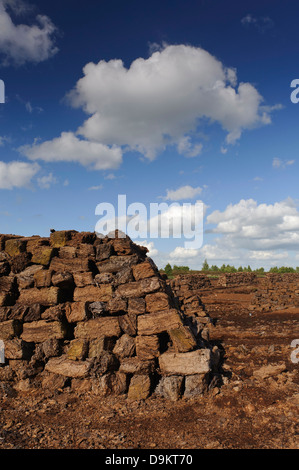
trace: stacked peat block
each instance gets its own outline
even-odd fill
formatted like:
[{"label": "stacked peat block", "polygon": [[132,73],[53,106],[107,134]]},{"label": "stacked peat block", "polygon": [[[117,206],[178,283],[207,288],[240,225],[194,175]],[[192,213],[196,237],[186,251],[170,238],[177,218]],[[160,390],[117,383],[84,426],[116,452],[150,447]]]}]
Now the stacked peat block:
[{"label": "stacked peat block", "polygon": [[99,238],[95,233],[70,231],[52,231],[50,237],[20,237],[9,235],[0,235],[0,336],[5,348],[5,363],[0,365],[0,381],[9,381],[16,390],[26,391],[35,388],[60,390],[67,386],[79,393],[90,391],[98,395],[125,394],[132,400],[147,399],[152,393],[170,399],[177,399],[182,396],[189,397],[201,394],[210,387],[217,372],[219,357],[219,351],[211,346],[202,326],[206,321],[199,304],[187,300],[182,311],[171,288],[159,272],[153,261],[146,255],[147,249],[134,243],[126,236],[117,238],[119,234]]},{"label": "stacked peat block", "polygon": [[209,289],[212,287],[211,280],[209,276],[205,274],[193,274],[181,274],[177,276],[171,280],[171,285],[175,285],[176,289],[197,291],[201,291],[204,289]]},{"label": "stacked peat block", "polygon": [[169,282],[170,286],[177,302],[177,306],[184,314],[187,322],[192,323],[198,332],[197,336],[203,347],[208,344],[209,338],[209,330],[213,323],[212,319],[206,311],[199,294],[202,289],[211,288],[209,279],[204,275],[180,275]]},{"label": "stacked peat block", "polygon": [[251,286],[257,284],[257,277],[256,273],[249,272],[240,272],[238,273],[230,273],[220,274],[218,282],[219,286],[226,287],[230,287],[250,285]]},{"label": "stacked peat block", "polygon": [[268,273],[263,277],[258,279],[258,289],[256,289],[250,310],[255,311],[267,312],[298,308],[299,306],[299,273]]}]

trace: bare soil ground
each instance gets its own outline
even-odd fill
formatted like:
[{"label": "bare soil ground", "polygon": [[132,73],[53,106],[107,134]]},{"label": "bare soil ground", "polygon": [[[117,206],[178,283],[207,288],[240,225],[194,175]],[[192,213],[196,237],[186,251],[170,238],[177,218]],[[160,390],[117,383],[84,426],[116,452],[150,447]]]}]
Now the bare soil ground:
[{"label": "bare soil ground", "polygon": [[[103,398],[88,393],[79,395],[69,390],[54,393],[37,391],[19,393],[17,397],[2,394],[0,401],[0,449],[266,449],[299,449],[298,411],[299,399],[299,365],[291,361],[291,341],[299,337],[297,310],[271,313],[255,313],[250,316],[246,309],[221,309],[221,313],[216,308],[213,315],[217,325],[211,330],[211,340],[220,347],[223,353],[224,384],[200,398],[172,402],[152,396],[149,400],[138,402],[129,402],[125,397]],[[229,298],[221,296],[221,303],[229,302]],[[260,368],[270,365],[275,366],[269,371]]]}]

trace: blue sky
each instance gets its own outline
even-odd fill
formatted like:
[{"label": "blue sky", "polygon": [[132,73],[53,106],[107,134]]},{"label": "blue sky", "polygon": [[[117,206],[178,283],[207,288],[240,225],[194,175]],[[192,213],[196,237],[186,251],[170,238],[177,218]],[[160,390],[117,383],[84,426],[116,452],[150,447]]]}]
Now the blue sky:
[{"label": "blue sky", "polygon": [[159,267],[168,263],[200,268],[205,258],[209,263],[260,266],[299,265],[298,135],[299,105],[291,102],[291,80],[298,78],[299,4],[295,1],[283,2],[279,0],[265,1],[181,0],[127,1],[107,0],[81,2],[0,0],[0,78],[5,82],[6,100],[0,107],[0,233],[48,236],[50,228],[93,231],[99,218],[95,213],[96,205],[105,202],[117,205],[118,194],[126,194],[128,203],[141,202],[148,208],[150,203],[203,203],[205,208],[203,246],[192,250],[186,250],[183,239],[152,239],[148,237],[136,241],[146,244]]}]

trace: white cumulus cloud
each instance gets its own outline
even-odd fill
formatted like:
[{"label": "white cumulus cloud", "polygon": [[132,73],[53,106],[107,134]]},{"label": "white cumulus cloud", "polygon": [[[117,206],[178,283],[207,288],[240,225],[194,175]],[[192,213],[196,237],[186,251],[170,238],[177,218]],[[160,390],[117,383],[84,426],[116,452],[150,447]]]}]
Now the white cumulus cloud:
[{"label": "white cumulus cloud", "polygon": [[38,184],[41,189],[50,189],[51,185],[57,183],[57,180],[53,173],[48,173],[50,174],[37,178],[37,180]]},{"label": "white cumulus cloud", "polygon": [[31,181],[33,177],[37,174],[40,169],[39,165],[35,162],[34,164],[25,162],[18,161],[14,161],[7,163],[0,160],[0,189],[27,188],[31,185]]},{"label": "white cumulus cloud", "polygon": [[196,144],[192,144],[190,136],[185,136],[180,139],[179,139],[177,147],[178,149],[178,153],[188,158],[192,158],[198,156],[201,152],[203,148],[203,144],[202,143]]},{"label": "white cumulus cloud", "polygon": [[56,28],[48,16],[42,15],[37,15],[35,24],[30,25],[24,24],[14,24],[9,13],[9,8],[18,13],[26,11],[26,6],[24,2],[16,1],[0,0],[0,56],[3,60],[3,65],[13,64],[18,66],[30,62],[38,63],[46,60],[53,56],[58,50],[54,43],[54,35]]},{"label": "white cumulus cloud", "polygon": [[284,160],[280,159],[277,157],[275,157],[272,162],[272,166],[277,169],[280,168],[285,168],[294,164],[295,162],[295,160]]},{"label": "white cumulus cloud", "polygon": [[62,132],[61,136],[47,142],[37,143],[22,148],[21,152],[30,159],[52,161],[77,161],[90,168],[103,170],[119,168],[123,152],[130,150],[137,151],[151,160],[165,150],[167,146],[175,146],[178,152],[186,157],[196,157],[201,153],[203,145],[200,141],[202,134],[202,124],[217,123],[226,132],[226,145],[234,144],[245,130],[271,123],[271,112],[280,106],[262,106],[263,99],[255,87],[249,83],[238,83],[235,69],[227,67],[216,58],[202,48],[185,45],[164,45],[147,59],[139,58],[133,61],[128,69],[120,59],[88,63],[83,70],[83,77],[79,79],[72,91],[67,94],[67,100],[74,107],[81,107],[89,116],[75,132]]},{"label": "white cumulus cloud", "polygon": [[162,198],[165,200],[169,200],[176,201],[180,200],[193,199],[202,192],[202,188],[200,187],[193,187],[189,185],[188,185],[180,187],[176,190],[167,190],[167,193],[165,197]]},{"label": "white cumulus cloud", "polygon": [[229,204],[223,212],[217,210],[208,215],[206,220],[208,224],[214,224],[217,226],[209,231],[213,233],[221,234],[224,236],[218,239],[218,246],[224,247],[233,251],[236,249],[243,249],[263,252],[269,250],[290,249],[299,250],[299,212],[294,201],[290,198],[273,204],[257,203],[254,199],[242,200],[235,204]]},{"label": "white cumulus cloud", "polygon": [[252,251],[248,253],[248,257],[251,259],[259,260],[263,261],[264,260],[273,260],[286,259],[288,258],[288,254],[289,253],[285,252],[280,253],[272,251]]},{"label": "white cumulus cloud", "polygon": [[177,246],[173,251],[169,253],[169,258],[178,262],[184,261],[185,260],[189,260],[199,256],[199,250],[195,249],[193,249]]},{"label": "white cumulus cloud", "polygon": [[122,161],[122,152],[120,148],[116,146],[110,147],[99,142],[92,142],[80,139],[72,132],[63,132],[60,137],[55,138],[51,140],[40,143],[35,142],[33,145],[26,145],[19,148],[21,153],[31,160],[43,160],[49,162],[56,162],[61,161],[76,162],[80,163],[84,166],[98,170],[102,170],[115,169],[119,167]]},{"label": "white cumulus cloud", "polygon": [[166,45],[146,59],[140,58],[134,60],[128,69],[120,59],[87,64],[83,70],[84,75],[68,95],[69,102],[75,107],[82,107],[90,117],[83,123],[78,132],[87,139],[110,145],[114,144],[139,151],[151,160],[168,145],[177,145],[179,151],[190,157],[198,155],[203,147],[200,143],[192,143],[201,125],[201,120],[218,123],[227,133],[226,140],[229,145],[239,139],[244,130],[271,122],[270,114],[273,108],[261,106],[263,99],[254,86],[249,83],[237,83],[236,70],[227,67],[208,52],[200,48],[183,45]]},{"label": "white cumulus cloud", "polygon": [[253,26],[261,33],[263,33],[268,30],[273,28],[274,26],[274,21],[269,17],[268,16],[264,17],[255,17],[251,14],[247,14],[246,16],[241,19],[241,23],[245,26]]},{"label": "white cumulus cloud", "polygon": [[189,248],[178,246],[163,257],[163,262],[174,264],[186,264],[194,269],[200,269],[204,260],[207,259],[209,264],[215,264],[219,266],[229,263],[237,267],[250,265],[256,267],[262,266],[267,269],[278,264],[288,266],[293,264],[295,259],[299,259],[299,255],[291,257],[293,252],[299,251],[299,208],[294,200],[288,199],[271,204],[259,203],[253,199],[241,200],[235,204],[229,204],[223,211],[215,210],[206,217],[204,226],[214,226],[205,230],[203,246]]},{"label": "white cumulus cloud", "polygon": [[158,255],[158,251],[157,248],[155,248],[154,242],[150,241],[150,242],[146,240],[141,241],[137,240],[134,240],[134,243],[141,246],[145,246],[149,250],[147,254],[150,257],[154,257]]}]

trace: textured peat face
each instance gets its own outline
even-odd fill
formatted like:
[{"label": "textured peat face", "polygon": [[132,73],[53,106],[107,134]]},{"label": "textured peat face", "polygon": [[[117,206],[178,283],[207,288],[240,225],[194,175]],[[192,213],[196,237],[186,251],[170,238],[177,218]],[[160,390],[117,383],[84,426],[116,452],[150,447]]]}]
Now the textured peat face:
[{"label": "textured peat face", "polygon": [[87,390],[103,396],[125,394],[132,400],[146,399],[153,393],[172,400],[204,394],[219,375],[219,350],[210,344],[208,334],[210,320],[198,298],[182,308],[182,303],[147,254],[147,249],[134,244],[129,237],[122,238],[110,237],[99,238],[93,233],[53,230],[49,237],[20,237],[13,235],[0,235],[0,339],[3,343],[5,363],[0,366],[0,380],[6,376],[17,390],[28,390],[40,387],[47,389],[61,389],[66,386],[74,389]]},{"label": "textured peat face", "polygon": [[195,274],[180,275],[170,281],[171,288],[180,303],[180,308],[187,314],[195,312],[200,316],[200,309],[206,314],[207,311],[213,315],[217,313],[217,309],[221,309],[223,316],[229,311],[237,313],[241,310],[248,313],[260,312],[273,312],[288,309],[295,312],[299,307],[299,273],[269,273],[259,276],[255,273],[244,273],[234,273],[220,274],[211,278],[205,274]]}]

